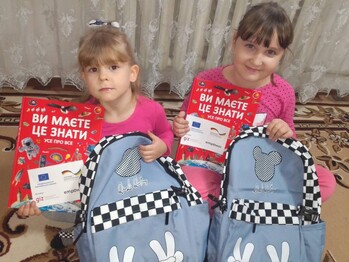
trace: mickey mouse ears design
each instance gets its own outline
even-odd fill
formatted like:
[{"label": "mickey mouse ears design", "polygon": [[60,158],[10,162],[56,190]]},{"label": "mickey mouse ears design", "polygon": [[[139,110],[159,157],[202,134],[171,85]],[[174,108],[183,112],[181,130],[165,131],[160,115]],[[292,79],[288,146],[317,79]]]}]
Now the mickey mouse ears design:
[{"label": "mickey mouse ears design", "polygon": [[92,20],[87,24],[91,27],[105,26],[108,25],[116,28],[120,28],[120,24],[116,21],[103,21],[98,19],[94,19]]}]

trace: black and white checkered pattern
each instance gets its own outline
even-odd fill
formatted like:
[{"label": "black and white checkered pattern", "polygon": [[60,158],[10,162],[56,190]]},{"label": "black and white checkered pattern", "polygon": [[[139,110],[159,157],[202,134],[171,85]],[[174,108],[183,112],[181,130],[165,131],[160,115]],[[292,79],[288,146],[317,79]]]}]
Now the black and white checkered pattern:
[{"label": "black and white checkered pattern", "polygon": [[170,190],[163,190],[141,195],[126,199],[120,200],[114,203],[111,203],[97,207],[92,210],[92,222],[91,220],[92,233],[98,232],[112,227],[132,221],[173,211],[181,208],[178,197],[176,196],[174,191]]},{"label": "black and white checkered pattern", "polygon": [[60,230],[58,234],[61,239],[65,239],[63,238],[69,239],[73,239],[74,237],[73,231],[68,232],[63,230]]},{"label": "black and white checkered pattern", "polygon": [[233,199],[230,212],[229,217],[233,219],[244,221],[256,224],[265,224],[270,225],[274,224],[285,225],[297,225],[301,224],[298,213],[299,214],[300,208],[294,206],[280,203],[264,202],[255,201],[251,200],[239,199]]},{"label": "black and white checkered pattern", "polygon": [[142,158],[138,149],[138,147],[133,147],[135,148],[129,149],[125,152],[123,157],[121,161],[115,169],[115,171],[119,176],[126,177],[130,177],[136,174],[140,171],[141,167],[140,160]]},{"label": "black and white checkered pattern", "polygon": [[[304,165],[304,173],[303,196],[302,207],[298,207],[298,211],[301,209],[311,210],[314,216],[302,216],[302,224],[320,223],[321,203],[321,199],[319,185],[314,163],[311,155],[307,147],[300,142],[292,138],[287,139],[278,139],[277,142],[286,148],[292,151],[300,157]],[[230,155],[235,143],[242,139],[253,136],[265,138],[268,137],[266,133],[266,126],[260,126],[256,127],[253,127],[242,132],[231,142],[228,152],[226,155],[225,163],[223,173],[223,178],[221,184],[221,191],[219,199],[221,203],[227,203],[227,188],[229,179],[228,174],[227,165]],[[245,216],[252,217],[251,215],[240,213],[233,216],[241,217]],[[280,205],[281,204],[274,203],[273,207]],[[278,212],[278,209],[271,209],[275,212]],[[226,207],[227,206],[222,206],[222,212]],[[285,216],[281,220],[289,219]],[[243,202],[248,200],[240,200]],[[249,219],[255,219],[254,217]]]},{"label": "black and white checkered pattern", "polygon": [[[115,225],[153,215],[157,213],[165,213],[179,208],[179,200],[176,192],[171,189],[152,193],[144,196],[140,196],[127,200],[120,201],[99,207],[92,211],[92,231],[97,232]],[[136,132],[132,132],[122,135],[105,137],[101,139],[92,152],[85,163],[82,174],[80,178],[80,189],[81,209],[80,220],[82,223],[82,228],[85,229],[89,201],[102,152],[108,146],[126,136],[138,136],[144,134]],[[197,190],[189,183],[179,165],[171,157],[162,157],[157,160],[181,185],[181,192],[184,192],[189,206],[203,204],[203,200]],[[147,210],[143,209],[147,206]],[[145,197],[145,203],[143,203]]]},{"label": "black and white checkered pattern", "polygon": [[102,138],[91,153],[86,161],[84,166],[82,170],[82,174],[80,177],[79,185],[80,193],[81,207],[80,220],[82,223],[82,228],[84,228],[85,230],[86,215],[88,208],[89,200],[93,186],[96,173],[103,149],[107,147],[110,144],[122,138],[125,135],[121,135],[117,136],[111,136]]}]

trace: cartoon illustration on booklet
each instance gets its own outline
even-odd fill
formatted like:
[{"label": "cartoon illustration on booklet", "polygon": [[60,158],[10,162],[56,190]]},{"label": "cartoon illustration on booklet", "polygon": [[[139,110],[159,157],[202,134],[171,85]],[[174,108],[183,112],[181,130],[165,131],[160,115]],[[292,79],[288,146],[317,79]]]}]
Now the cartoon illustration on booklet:
[{"label": "cartoon illustration on booklet", "polygon": [[71,102],[28,97],[23,97],[22,102],[22,107],[11,181],[8,207],[17,208],[28,201],[35,200],[42,211],[59,211],[66,212],[79,210],[79,195],[78,180],[84,163],[96,143],[100,140],[104,109],[98,105],[83,104]]},{"label": "cartoon illustration on booklet", "polygon": [[263,121],[263,119],[257,119],[256,113],[261,96],[260,92],[255,90],[242,88],[231,84],[226,84],[195,78],[193,83],[188,106],[186,119],[189,121],[190,131],[184,136],[180,140],[175,159],[181,165],[197,166],[210,169],[221,174],[225,158],[225,151],[232,140],[240,131],[243,126],[252,126],[257,124],[256,121]]}]

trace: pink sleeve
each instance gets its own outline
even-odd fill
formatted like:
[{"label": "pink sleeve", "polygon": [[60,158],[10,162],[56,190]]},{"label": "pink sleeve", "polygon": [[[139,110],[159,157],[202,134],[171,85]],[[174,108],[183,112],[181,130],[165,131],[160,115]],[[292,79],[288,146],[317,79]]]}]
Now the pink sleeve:
[{"label": "pink sleeve", "polygon": [[172,130],[171,125],[167,118],[164,110],[162,106],[158,103],[157,103],[156,114],[154,117],[154,124],[155,122],[154,130],[154,134],[163,140],[164,142],[167,146],[167,150],[164,156],[167,156],[171,154],[172,144],[174,139],[174,135]]},{"label": "pink sleeve", "polygon": [[[214,68],[199,72],[197,75],[200,79],[215,81],[225,83],[229,83],[229,81],[225,79],[222,73],[222,69],[223,70],[225,66],[222,66]],[[190,93],[185,97],[185,98],[181,107],[181,110],[186,112],[189,103]]]},{"label": "pink sleeve", "polygon": [[285,111],[284,120],[289,126],[293,132],[293,137],[296,138],[296,135],[294,122],[295,104],[295,95],[293,92],[292,95],[290,95],[285,106],[288,109],[286,110]]},{"label": "pink sleeve", "polygon": [[292,86],[286,81],[279,76],[275,75],[276,86],[270,86],[262,90],[262,99],[259,107],[258,112],[262,112],[267,113],[266,122],[267,123],[277,118],[281,119],[287,123],[293,132],[293,137],[295,138],[294,114],[295,112],[295,92]]},{"label": "pink sleeve", "polygon": [[296,105],[295,96],[295,92],[293,88],[290,84],[285,81],[283,82],[285,82],[281,92],[282,92],[281,110],[281,114],[279,118],[283,119],[289,126],[293,132],[293,137],[296,138],[295,127],[294,123],[295,103]]}]

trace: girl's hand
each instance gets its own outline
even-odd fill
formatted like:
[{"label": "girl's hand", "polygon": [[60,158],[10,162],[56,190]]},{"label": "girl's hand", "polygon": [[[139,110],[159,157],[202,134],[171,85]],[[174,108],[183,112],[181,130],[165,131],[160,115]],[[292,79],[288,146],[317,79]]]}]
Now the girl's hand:
[{"label": "girl's hand", "polygon": [[184,136],[190,129],[189,127],[189,123],[186,119],[185,121],[185,113],[184,111],[180,111],[176,117],[174,118],[173,125],[173,131],[175,135],[175,136],[180,137]]},{"label": "girl's hand", "polygon": [[167,145],[158,137],[152,133],[153,132],[148,131],[148,135],[149,135],[152,141],[152,144],[148,145],[140,145],[139,148],[140,153],[142,157],[145,162],[151,162],[160,157],[167,151]]},{"label": "girl's hand", "polygon": [[16,213],[21,218],[28,218],[29,216],[40,215],[41,215],[41,210],[36,206],[36,202],[34,201],[30,202],[28,202],[20,207],[19,208]]},{"label": "girl's hand", "polygon": [[284,139],[292,137],[293,133],[293,132],[287,123],[281,119],[274,119],[268,124],[267,129],[267,134],[269,137],[271,139],[275,141],[280,138],[282,138]]}]

